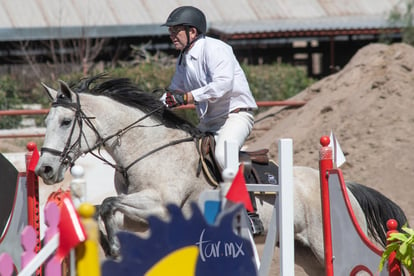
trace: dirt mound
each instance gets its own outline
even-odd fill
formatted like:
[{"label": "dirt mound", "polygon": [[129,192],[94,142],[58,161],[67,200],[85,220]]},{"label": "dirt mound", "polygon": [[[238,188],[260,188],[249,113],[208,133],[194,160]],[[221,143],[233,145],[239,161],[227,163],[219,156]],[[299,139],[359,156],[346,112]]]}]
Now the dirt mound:
[{"label": "dirt mound", "polygon": [[307,101],[306,105],[297,109],[284,109],[277,107],[257,116],[257,122],[251,137],[247,143],[250,149],[270,147],[273,158],[277,160],[277,139],[282,138],[293,138],[294,150],[294,164],[318,168],[319,139],[323,135],[329,135],[331,130],[334,131],[348,162],[342,166],[345,179],[355,181],[377,189],[400,205],[406,213],[412,225],[414,224],[414,195],[412,183],[414,176],[414,148],[411,143],[414,136],[414,58],[414,48],[405,44],[386,45],[382,44],[372,44],[359,50],[343,70],[316,83],[291,99]]}]

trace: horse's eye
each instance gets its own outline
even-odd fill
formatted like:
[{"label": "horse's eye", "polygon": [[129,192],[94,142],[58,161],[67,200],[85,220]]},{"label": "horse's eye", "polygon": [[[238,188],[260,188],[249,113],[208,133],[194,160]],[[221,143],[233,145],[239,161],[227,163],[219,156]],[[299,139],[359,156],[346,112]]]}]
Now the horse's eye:
[{"label": "horse's eye", "polygon": [[63,119],[62,124],[61,122],[61,126],[69,126],[70,125],[72,120],[70,119]]}]

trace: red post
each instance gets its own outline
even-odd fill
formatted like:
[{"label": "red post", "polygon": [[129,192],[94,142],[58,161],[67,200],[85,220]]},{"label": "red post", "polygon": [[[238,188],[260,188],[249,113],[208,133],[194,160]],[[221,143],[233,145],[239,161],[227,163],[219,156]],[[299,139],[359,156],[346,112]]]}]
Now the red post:
[{"label": "red post", "polygon": [[[26,147],[27,147],[28,151],[25,156],[26,160],[26,170],[27,192],[27,197],[28,219],[28,225],[33,226],[36,232],[36,243],[35,252],[39,252],[41,248],[40,233],[40,217],[39,194],[39,189],[38,178],[34,171],[29,169],[29,165],[31,161],[34,151],[38,149],[34,142],[29,142]],[[41,270],[40,268],[36,271],[36,275],[41,275]]]},{"label": "red post", "polygon": [[322,213],[324,244],[325,271],[325,275],[329,276],[333,276],[333,263],[332,240],[330,210],[329,189],[328,182],[329,172],[327,172],[333,168],[332,152],[332,148],[328,146],[330,142],[330,138],[327,136],[322,136],[320,139],[320,143],[322,147],[319,152],[319,163],[320,177],[321,193]]},{"label": "red post", "polygon": [[[398,276],[402,275],[401,272],[401,267],[400,263],[396,258],[396,252],[392,252],[389,257],[388,262],[388,268],[389,276]],[[398,233],[398,224],[396,220],[392,219],[391,219],[387,221],[387,230],[388,228],[387,234],[387,238],[389,238],[391,233]],[[389,243],[388,240],[387,243]]]}]

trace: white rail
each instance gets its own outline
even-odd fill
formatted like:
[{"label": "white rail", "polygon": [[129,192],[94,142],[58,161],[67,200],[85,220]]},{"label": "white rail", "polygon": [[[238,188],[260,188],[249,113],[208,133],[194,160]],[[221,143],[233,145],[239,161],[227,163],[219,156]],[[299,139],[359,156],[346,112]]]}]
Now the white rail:
[{"label": "white rail", "polygon": [[[279,151],[278,161],[279,163],[279,185],[267,184],[246,184],[248,191],[261,192],[276,192],[275,201],[262,255],[261,259],[256,261],[259,271],[259,275],[264,276],[269,275],[270,268],[277,240],[279,241],[280,249],[280,275],[294,275],[294,227],[293,180],[293,144],[292,139],[280,139],[278,143]],[[233,154],[238,151],[237,145],[230,141],[226,143],[226,168],[237,172],[239,161],[237,155]]]}]

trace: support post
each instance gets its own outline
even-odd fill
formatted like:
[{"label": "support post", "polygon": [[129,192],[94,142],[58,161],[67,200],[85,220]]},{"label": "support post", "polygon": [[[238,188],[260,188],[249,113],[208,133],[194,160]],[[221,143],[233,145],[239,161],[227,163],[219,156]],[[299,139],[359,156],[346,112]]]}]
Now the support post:
[{"label": "support post", "polygon": [[97,223],[93,217],[95,213],[95,208],[93,205],[86,203],[81,203],[78,209],[84,227],[87,234],[87,240],[83,242],[76,247],[76,267],[77,275],[82,276],[97,276],[101,275],[99,255],[99,232]]},{"label": "support post", "polygon": [[[75,206],[80,214],[81,220],[87,234],[87,239],[78,245],[75,249],[76,257],[76,275],[81,276],[97,276],[101,275],[99,256],[99,235],[98,224],[93,218],[96,211],[95,207],[91,204],[86,202],[87,201],[86,188],[86,182],[84,178],[84,169],[80,166],[74,166],[71,170],[73,178],[71,182],[71,195]],[[74,269],[70,271],[75,271]]]},{"label": "support post", "polygon": [[279,157],[280,171],[279,175],[280,191],[281,197],[280,195],[279,225],[280,236],[279,240],[280,246],[280,259],[284,261],[280,265],[280,275],[294,275],[294,215],[293,192],[293,147],[292,139],[279,139]]},{"label": "support post", "polygon": [[[28,151],[25,155],[26,167],[27,191],[28,225],[32,226],[35,230],[36,236],[36,241],[35,252],[37,253],[41,250],[40,231],[40,216],[39,193],[39,188],[38,177],[33,170],[31,170],[30,166],[33,166],[32,162],[37,162],[37,160],[32,160],[35,150],[37,153],[37,145],[33,142],[29,142],[26,147]],[[42,269],[40,266],[35,275],[42,275]]]},{"label": "support post", "polygon": [[320,138],[320,143],[322,147],[319,152],[319,162],[320,178],[321,192],[322,214],[323,227],[324,247],[325,271],[325,276],[333,276],[333,263],[332,240],[331,225],[330,214],[329,191],[328,183],[329,170],[333,169],[332,149],[328,146],[330,142],[330,138],[328,136],[324,136]]},{"label": "support post", "polygon": [[[396,253],[395,251],[390,254],[388,261],[388,268],[389,276],[398,276],[402,275],[402,272],[400,263],[396,257]],[[388,228],[387,235],[387,239],[389,238],[392,233],[398,233],[398,223],[395,219],[391,219],[387,221],[387,230]],[[386,242],[389,243],[389,241]]]}]

